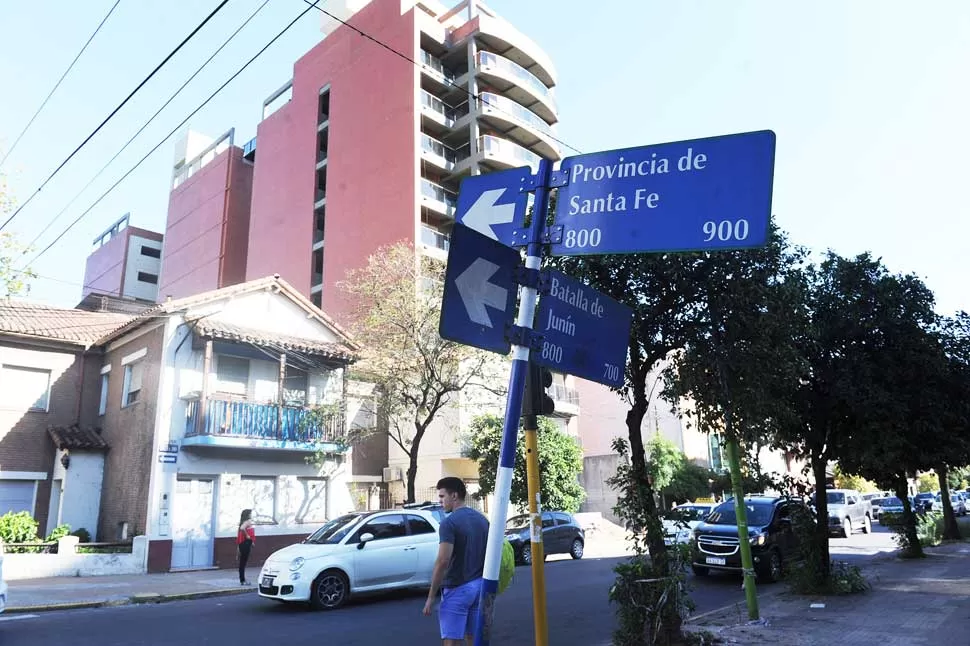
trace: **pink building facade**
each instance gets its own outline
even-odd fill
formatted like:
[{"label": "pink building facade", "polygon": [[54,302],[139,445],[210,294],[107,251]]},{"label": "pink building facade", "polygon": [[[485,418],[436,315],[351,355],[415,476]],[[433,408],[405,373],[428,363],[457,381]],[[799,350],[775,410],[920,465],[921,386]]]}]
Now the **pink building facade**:
[{"label": "pink building facade", "polygon": [[162,250],[163,235],[149,230],[128,226],[130,215],[126,214],[107,229],[94,240],[94,248],[86,262],[82,293],[82,299],[91,294],[95,294],[154,302],[157,296]]}]

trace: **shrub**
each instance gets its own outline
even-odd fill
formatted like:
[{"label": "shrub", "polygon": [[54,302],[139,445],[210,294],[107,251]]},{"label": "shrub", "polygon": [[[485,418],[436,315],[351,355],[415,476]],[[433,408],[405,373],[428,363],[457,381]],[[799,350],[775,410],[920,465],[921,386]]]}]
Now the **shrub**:
[{"label": "shrub", "polygon": [[[943,518],[940,512],[926,512],[924,513],[916,513],[916,528],[921,547],[938,546],[942,542],[943,530]],[[905,554],[915,554],[907,536],[902,514],[885,514],[880,519],[881,523],[888,526],[894,532],[894,539],[901,551]]]},{"label": "shrub", "polygon": [[36,542],[38,539],[38,523],[28,512],[23,511],[17,513],[9,512],[0,517],[0,538],[5,543],[25,543]]},{"label": "shrub", "polygon": [[66,524],[61,524],[53,529],[49,536],[46,538],[46,542],[53,542],[57,541],[61,538],[70,535],[70,525]]},{"label": "shrub", "polygon": [[92,542],[92,538],[90,533],[84,528],[80,528],[71,534],[79,538],[79,543],[88,543]]}]

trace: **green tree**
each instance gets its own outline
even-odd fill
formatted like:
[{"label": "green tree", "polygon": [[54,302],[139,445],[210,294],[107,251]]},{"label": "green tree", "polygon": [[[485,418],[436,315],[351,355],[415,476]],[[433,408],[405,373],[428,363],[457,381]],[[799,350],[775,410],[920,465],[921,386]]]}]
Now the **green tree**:
[{"label": "green tree", "polygon": [[957,540],[961,539],[961,532],[949,500],[949,493],[952,488],[965,488],[967,484],[968,465],[970,461],[970,316],[965,312],[959,312],[954,316],[941,319],[939,332],[945,357],[943,381],[945,406],[941,413],[942,431],[946,441],[946,450],[940,454],[940,463],[937,467],[944,507],[944,539]]},{"label": "green tree", "polygon": [[918,476],[917,481],[917,489],[919,493],[923,493],[936,492],[939,488],[939,479],[937,474],[931,472],[929,473],[923,473]]},{"label": "green tree", "polygon": [[648,441],[646,447],[649,458],[648,469],[654,486],[661,494],[663,508],[668,508],[671,502],[682,503],[710,495],[713,476],[711,471],[690,461],[687,457],[674,443],[660,435],[656,436]]},{"label": "green tree", "polygon": [[854,427],[837,458],[845,470],[873,480],[881,487],[893,489],[904,503],[903,530],[907,556],[923,556],[914,516],[908,501],[908,478],[919,472],[939,467],[952,447],[952,440],[945,435],[942,413],[948,405],[945,390],[945,361],[940,337],[934,329],[938,320],[933,308],[933,294],[917,276],[891,274],[877,261],[868,260],[868,286],[857,294],[860,333],[849,352],[852,377],[844,386],[852,400],[847,409],[847,417]]},{"label": "green tree", "polygon": [[844,473],[840,467],[836,464],[834,479],[836,488],[855,490],[864,493],[875,492],[880,490],[875,483],[860,476],[848,474]]},{"label": "green tree", "polygon": [[[583,456],[581,448],[573,438],[559,430],[555,423],[544,417],[539,417],[537,435],[541,501],[544,509],[577,512],[586,496],[579,482],[578,477],[583,468]],[[476,417],[471,423],[469,437],[472,445],[468,455],[479,463],[479,479],[480,495],[485,496],[494,492],[503,428],[503,419],[497,415],[486,414]],[[527,480],[524,432],[520,431],[509,501],[521,512],[527,512],[529,502]]]},{"label": "green tree", "polygon": [[[5,231],[0,233],[0,286],[4,296],[9,297],[22,295],[28,292],[30,280],[37,276],[31,269],[19,269],[15,267],[15,263],[19,263],[23,256],[31,250],[21,243],[13,233]],[[15,203],[7,185],[6,176],[0,171],[0,221],[6,220],[6,216],[13,210]]]},{"label": "green tree", "polygon": [[491,384],[498,383],[491,371],[497,362],[489,354],[462,344],[442,339],[438,333],[444,266],[422,254],[405,242],[375,251],[364,267],[350,272],[340,285],[350,307],[351,333],[361,349],[355,377],[376,384],[379,395],[373,417],[380,422],[372,429],[361,429],[361,433],[385,433],[408,457],[406,501],[414,502],[420,447],[427,430],[439,413],[459,395],[470,398],[477,394],[485,397],[501,395]]}]

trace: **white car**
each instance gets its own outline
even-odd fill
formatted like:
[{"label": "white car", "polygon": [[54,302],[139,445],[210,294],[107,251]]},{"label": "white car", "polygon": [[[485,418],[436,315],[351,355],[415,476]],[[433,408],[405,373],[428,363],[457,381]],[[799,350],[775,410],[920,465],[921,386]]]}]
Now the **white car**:
[{"label": "white car", "polygon": [[265,562],[258,578],[258,593],[261,597],[275,600],[308,602],[313,609],[336,609],[343,605],[352,594],[384,591],[405,588],[430,586],[433,567],[438,551],[438,522],[430,511],[410,509],[350,513],[331,520],[302,542],[274,552]]},{"label": "white car", "polygon": [[7,600],[7,585],[4,580],[2,571],[3,559],[2,553],[3,549],[2,542],[0,542],[0,613],[3,613],[5,609]]},{"label": "white car", "polygon": [[712,504],[689,503],[675,507],[664,515],[662,522],[664,534],[664,541],[666,545],[670,545],[690,542],[692,532],[711,512],[713,508]]}]

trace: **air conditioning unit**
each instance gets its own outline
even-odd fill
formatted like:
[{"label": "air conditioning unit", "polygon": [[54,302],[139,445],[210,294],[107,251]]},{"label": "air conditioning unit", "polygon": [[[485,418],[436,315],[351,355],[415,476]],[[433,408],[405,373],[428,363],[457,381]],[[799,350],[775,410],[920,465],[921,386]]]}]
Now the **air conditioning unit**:
[{"label": "air conditioning unit", "polygon": [[399,481],[403,480],[403,470],[399,467],[384,467],[383,470],[383,482],[392,482]]}]

